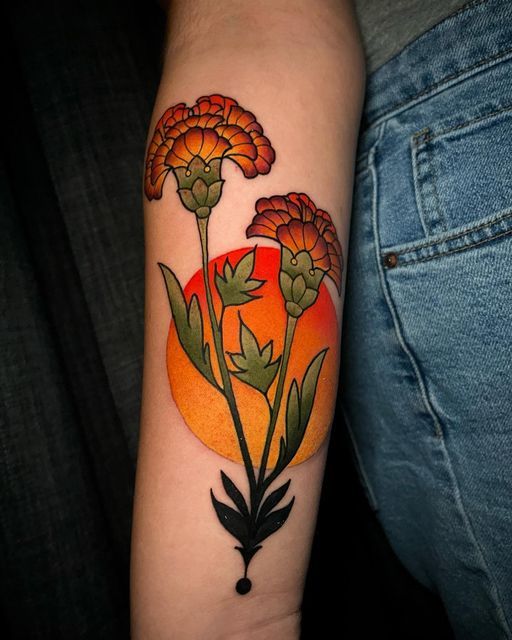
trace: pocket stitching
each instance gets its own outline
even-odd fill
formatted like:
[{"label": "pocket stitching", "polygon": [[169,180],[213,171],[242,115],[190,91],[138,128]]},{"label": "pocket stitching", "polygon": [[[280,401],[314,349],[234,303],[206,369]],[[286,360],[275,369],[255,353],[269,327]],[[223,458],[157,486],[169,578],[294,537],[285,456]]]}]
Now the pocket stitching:
[{"label": "pocket stitching", "polygon": [[416,202],[422,225],[427,236],[439,233],[437,227],[441,227],[441,232],[448,232],[445,218],[441,209],[438,187],[438,172],[435,164],[432,150],[428,144],[429,129],[427,128],[413,135],[412,140],[412,157]]},{"label": "pocket stitching", "polygon": [[[440,241],[449,241],[457,238],[459,234],[467,233],[466,229],[477,231],[481,228],[480,224],[486,225],[493,220],[479,220],[470,221],[461,228],[459,224],[451,229],[447,228],[445,217],[442,208],[438,188],[438,171],[435,159],[435,145],[456,132],[462,132],[466,135],[478,134],[478,128],[497,124],[507,122],[512,112],[512,104],[496,105],[492,111],[478,115],[452,126],[446,127],[436,131],[429,127],[424,127],[413,134],[410,139],[411,149],[411,158],[414,177],[416,203],[426,238],[424,242],[410,243],[414,249],[419,249],[436,244]],[[404,249],[393,252],[397,255],[411,251],[410,247],[404,245]],[[449,235],[439,241],[439,236],[454,233],[453,237]],[[477,226],[471,227],[472,223]]]},{"label": "pocket stitching", "polygon": [[375,160],[376,151],[386,129],[386,121],[381,126],[381,130],[376,142],[370,153],[369,160],[369,170],[372,177],[372,186],[373,190],[371,212],[376,265],[383,295],[391,316],[397,341],[411,364],[417,383],[417,389],[425,409],[432,419],[433,427],[432,434],[439,440],[444,439],[443,426],[432,404],[429,393],[417,360],[412,348],[408,344],[402,330],[401,321],[387,282],[382,263],[379,259],[379,252],[382,250],[378,228],[378,208],[377,201],[378,181]]},{"label": "pocket stitching", "polygon": [[[475,226],[469,226],[462,230],[459,230],[452,234],[444,235],[433,238],[428,241],[420,243],[411,243],[410,246],[397,250],[393,250],[392,246],[382,250],[382,255],[391,252],[398,256],[418,250],[426,248],[445,242],[452,241],[474,232],[480,231],[495,224],[506,220],[512,217],[512,210],[506,210],[505,213],[498,214],[492,218]],[[490,241],[498,236],[494,235],[485,240]],[[466,248],[473,246],[477,243],[473,243]]]},{"label": "pocket stitching", "polygon": [[423,129],[415,134],[413,136],[415,144],[418,146],[425,143],[434,141],[455,131],[461,130],[481,122],[512,111],[512,105],[507,105],[489,113],[485,114],[451,127],[432,133],[431,129]]},{"label": "pocket stitching", "polygon": [[495,240],[505,236],[512,235],[512,228],[487,238],[478,241],[471,244],[460,247],[442,252],[437,253],[434,255],[423,258],[413,259],[406,262],[399,263],[395,266],[405,266],[408,264],[415,264],[432,260],[440,257],[449,255],[455,253],[465,251],[478,246]]}]

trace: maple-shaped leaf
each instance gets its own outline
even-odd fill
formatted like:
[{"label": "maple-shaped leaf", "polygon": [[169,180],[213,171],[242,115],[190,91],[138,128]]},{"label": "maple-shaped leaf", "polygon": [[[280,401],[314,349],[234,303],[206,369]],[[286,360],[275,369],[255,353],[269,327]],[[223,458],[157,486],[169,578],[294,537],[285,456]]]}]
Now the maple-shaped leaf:
[{"label": "maple-shaped leaf", "polygon": [[256,247],[244,255],[238,262],[235,267],[232,267],[228,258],[225,260],[222,274],[217,271],[217,266],[215,269],[215,284],[224,306],[232,306],[241,305],[251,301],[259,297],[252,293],[261,287],[265,281],[257,279],[251,277],[254,269]]},{"label": "maple-shaped leaf", "polygon": [[279,367],[281,356],[273,361],[273,341],[271,340],[261,348],[260,347],[256,337],[250,329],[243,321],[239,313],[240,327],[240,353],[230,353],[229,356],[236,369],[230,372],[239,379],[258,390],[265,395],[277,375]]}]

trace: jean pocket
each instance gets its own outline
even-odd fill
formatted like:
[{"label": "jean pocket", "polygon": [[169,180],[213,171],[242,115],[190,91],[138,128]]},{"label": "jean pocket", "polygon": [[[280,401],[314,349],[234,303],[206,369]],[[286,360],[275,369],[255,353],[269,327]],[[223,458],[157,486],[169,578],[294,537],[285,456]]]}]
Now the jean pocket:
[{"label": "jean pocket", "polygon": [[445,232],[476,222],[492,213],[512,206],[512,192],[510,142],[512,135],[512,106],[495,108],[491,112],[482,114],[480,106],[470,118],[447,127],[426,127],[412,137],[412,157],[416,199],[423,226],[427,236]]}]

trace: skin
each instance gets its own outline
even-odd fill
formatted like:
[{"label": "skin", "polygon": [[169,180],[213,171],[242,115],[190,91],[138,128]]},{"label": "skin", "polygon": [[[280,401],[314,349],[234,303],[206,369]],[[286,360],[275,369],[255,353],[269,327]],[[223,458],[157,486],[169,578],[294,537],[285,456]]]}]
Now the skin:
[{"label": "skin", "polygon": [[[233,582],[240,571],[240,559],[233,550],[236,542],[219,524],[210,501],[210,487],[223,499],[219,472],[224,470],[240,488],[248,485],[244,466],[216,454],[189,430],[172,396],[166,368],[166,351],[171,314],[158,262],[170,265],[181,283],[186,284],[202,265],[194,214],[185,210],[177,195],[174,175],[168,176],[161,200],[145,201],[146,262],[145,349],[141,433],[134,514],[131,587],[133,638],[146,640],[175,639],[293,639],[299,637],[301,599],[318,504],[326,452],[326,441],[314,455],[288,469],[282,480],[291,479],[295,503],[289,519],[279,532],[268,538],[250,568],[255,588],[243,598],[234,591]],[[264,0],[255,3],[233,0],[221,3],[199,0],[192,3],[181,0],[171,5],[161,82],[148,135],[167,107],[182,101],[192,106],[199,96],[220,93],[233,98],[256,115],[277,154],[271,173],[248,180],[233,162],[223,161],[224,193],[210,220],[210,256],[214,257],[247,246],[278,247],[272,240],[244,236],[258,198],[293,191],[309,193],[317,205],[331,214],[346,261],[355,150],[363,96],[364,64],[356,26],[349,2]],[[341,327],[342,299],[331,282],[327,286]]]}]

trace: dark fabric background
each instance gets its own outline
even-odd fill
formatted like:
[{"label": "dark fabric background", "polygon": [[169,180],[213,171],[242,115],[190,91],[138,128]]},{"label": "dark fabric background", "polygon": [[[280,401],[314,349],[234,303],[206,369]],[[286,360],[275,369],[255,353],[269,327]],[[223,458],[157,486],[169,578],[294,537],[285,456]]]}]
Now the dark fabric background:
[{"label": "dark fabric background", "polygon": [[[146,132],[159,77],[164,17],[152,2],[109,0],[48,1],[22,0],[9,8],[3,43],[4,116],[0,173],[0,328],[0,493],[1,497],[0,542],[0,628],[3,639],[126,639],[129,634],[128,582],[130,525],[138,430],[143,334],[143,237],[140,184]],[[304,638],[325,638],[337,635],[358,639],[370,633],[382,638],[449,638],[443,612],[436,600],[410,579],[392,554],[365,500],[353,467],[342,424],[336,419],[318,528],[304,605]]]}]

